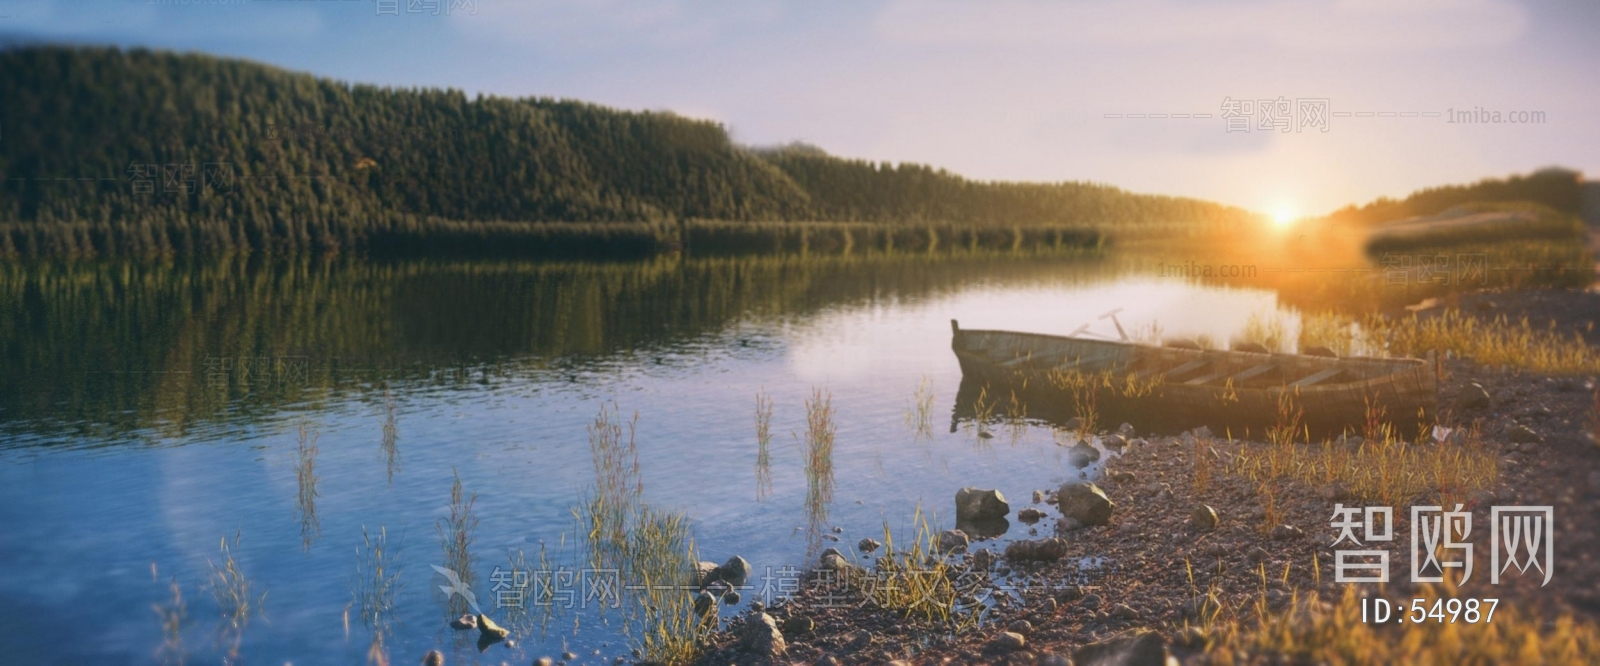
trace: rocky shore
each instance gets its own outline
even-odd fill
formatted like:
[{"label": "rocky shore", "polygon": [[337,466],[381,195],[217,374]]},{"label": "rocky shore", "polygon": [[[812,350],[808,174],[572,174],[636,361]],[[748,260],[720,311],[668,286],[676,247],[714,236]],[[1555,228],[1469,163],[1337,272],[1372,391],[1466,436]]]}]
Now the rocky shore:
[{"label": "rocky shore", "polygon": [[[1268,613],[1284,612],[1293,604],[1332,604],[1354,585],[1362,595],[1376,592],[1375,586],[1333,581],[1334,505],[1378,506],[1373,498],[1354,497],[1342,484],[1307,483],[1293,478],[1248,478],[1232,463],[1272,445],[1254,439],[1231,439],[1202,430],[1177,434],[1137,433],[1126,427],[1099,437],[1108,454],[1102,479],[1054,488],[962,489],[955,499],[959,524],[1016,518],[1005,543],[952,531],[937,538],[949,579],[960,581],[958,608],[946,622],[920,619],[875,605],[836,572],[855,567],[870,575],[878,544],[862,542],[857,553],[824,552],[798,595],[769,607],[753,604],[713,636],[704,664],[880,664],[884,663],[1127,664],[1206,663],[1207,619],[1263,604]],[[1455,597],[1492,597],[1531,611],[1600,617],[1600,535],[1600,450],[1594,441],[1600,410],[1595,378],[1543,376],[1447,359],[1439,398],[1456,430],[1441,442],[1424,441],[1406,446],[1457,446],[1469,429],[1495,464],[1485,487],[1466,492],[1431,490],[1395,500],[1395,541],[1367,545],[1389,550],[1392,576],[1385,593],[1409,593],[1409,506],[1459,503],[1474,516],[1471,540],[1481,552],[1488,549],[1491,506],[1553,506],[1555,521],[1555,578],[1561,584],[1545,586],[1529,575],[1489,585],[1487,557]],[[1456,305],[1466,311],[1549,317],[1558,327],[1588,334],[1600,312],[1593,292],[1547,292],[1469,295]],[[1353,434],[1332,444],[1359,453],[1364,442]],[[1031,501],[1007,502],[1005,492]]]}]

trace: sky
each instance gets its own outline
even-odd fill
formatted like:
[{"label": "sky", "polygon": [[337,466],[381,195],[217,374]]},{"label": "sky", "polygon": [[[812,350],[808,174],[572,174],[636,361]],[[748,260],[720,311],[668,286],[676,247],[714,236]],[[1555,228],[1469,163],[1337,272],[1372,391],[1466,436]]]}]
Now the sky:
[{"label": "sky", "polygon": [[1143,192],[1199,197],[1275,214],[1321,214],[1348,203],[1561,165],[1600,177],[1600,2],[1585,0],[983,0],[231,0],[0,0],[0,36],[16,40],[151,47],[238,57],[351,82],[406,87],[451,87],[473,94],[574,98],[626,109],[666,110],[725,123],[735,140],[753,146],[803,141],[842,157],[929,164],[980,180],[1091,181]]}]

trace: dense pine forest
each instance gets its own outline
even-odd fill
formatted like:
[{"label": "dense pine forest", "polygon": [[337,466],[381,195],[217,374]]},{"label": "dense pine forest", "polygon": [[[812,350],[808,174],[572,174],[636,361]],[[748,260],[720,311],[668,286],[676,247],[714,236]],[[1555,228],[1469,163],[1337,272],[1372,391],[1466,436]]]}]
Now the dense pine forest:
[{"label": "dense pine forest", "polygon": [[422,251],[490,247],[519,254],[646,254],[681,240],[733,239],[763,247],[883,247],[1099,245],[1107,232],[1207,230],[1250,223],[1247,211],[1191,199],[1131,194],[1109,186],[1083,183],[1027,184],[977,182],[925,166],[844,160],[801,145],[759,151],[736,145],[721,125],[662,112],[628,112],[568,100],[470,97],[458,90],[384,88],[317,78],[245,61],[143,50],[41,46],[0,51],[0,256],[90,256],[393,249]]}]

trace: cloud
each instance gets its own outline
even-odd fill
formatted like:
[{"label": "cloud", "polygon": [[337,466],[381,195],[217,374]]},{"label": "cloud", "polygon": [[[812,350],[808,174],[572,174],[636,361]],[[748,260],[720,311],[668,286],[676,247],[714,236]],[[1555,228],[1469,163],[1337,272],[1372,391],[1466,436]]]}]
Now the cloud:
[{"label": "cloud", "polygon": [[1152,46],[1204,43],[1224,45],[1257,43],[1290,49],[1359,52],[1374,51],[1420,51],[1507,44],[1521,37],[1529,21],[1523,9],[1502,0],[1253,0],[1203,4],[1173,0],[1091,1],[1067,3],[1042,0],[1001,0],[984,4],[950,0],[895,0],[879,15],[877,34],[893,43],[909,45],[960,45],[994,47],[1030,47],[1063,45]]}]

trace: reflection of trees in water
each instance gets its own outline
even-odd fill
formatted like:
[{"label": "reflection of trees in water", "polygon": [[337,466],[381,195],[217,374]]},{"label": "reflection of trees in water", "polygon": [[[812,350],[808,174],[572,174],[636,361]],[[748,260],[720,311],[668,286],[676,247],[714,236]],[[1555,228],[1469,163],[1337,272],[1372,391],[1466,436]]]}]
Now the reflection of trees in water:
[{"label": "reflection of trees in water", "polygon": [[254,255],[203,263],[12,263],[0,266],[0,308],[17,314],[0,322],[0,373],[30,380],[0,385],[6,421],[29,431],[99,439],[152,427],[163,436],[180,439],[191,427],[244,422],[275,413],[282,404],[328,399],[327,388],[367,389],[380,381],[459,385],[516,374],[561,371],[608,362],[618,351],[664,349],[719,330],[741,317],[803,314],[839,304],[884,298],[924,298],[981,280],[1029,281],[1043,274],[1095,274],[1105,261],[1067,255],[975,251],[946,255],[888,254],[814,257],[784,256],[691,259],[672,257],[629,263],[448,262],[434,261],[378,262],[353,257],[280,259]]}]

